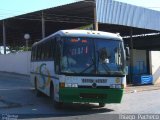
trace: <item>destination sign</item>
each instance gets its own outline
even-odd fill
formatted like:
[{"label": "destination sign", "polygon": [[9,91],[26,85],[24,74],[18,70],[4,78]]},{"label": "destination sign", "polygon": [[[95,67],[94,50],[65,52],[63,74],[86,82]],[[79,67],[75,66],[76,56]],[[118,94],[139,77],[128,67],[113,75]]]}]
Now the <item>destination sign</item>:
[{"label": "destination sign", "polygon": [[82,82],[85,83],[107,83],[107,79],[82,79]]}]

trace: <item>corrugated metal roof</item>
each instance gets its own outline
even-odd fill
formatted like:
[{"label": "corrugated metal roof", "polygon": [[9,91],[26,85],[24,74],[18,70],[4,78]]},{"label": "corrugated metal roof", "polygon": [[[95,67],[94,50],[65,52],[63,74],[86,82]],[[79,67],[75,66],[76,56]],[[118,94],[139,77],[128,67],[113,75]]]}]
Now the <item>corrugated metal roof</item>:
[{"label": "corrugated metal roof", "polygon": [[[48,9],[46,9],[30,13],[17,16],[11,18],[5,19],[6,31],[6,38],[7,40],[6,45],[15,47],[16,46],[23,46],[25,45],[24,38],[24,34],[28,32],[31,36],[31,38],[29,42],[30,45],[37,41],[41,39],[42,33],[41,18],[42,20],[42,11],[45,19],[45,35],[47,36],[59,30],[64,29],[72,29],[77,28],[81,26],[85,26],[94,22],[94,7],[95,5],[93,0],[88,0],[86,1],[76,2],[74,3]],[[121,11],[122,8],[118,5],[117,4],[118,9],[114,5],[114,9],[112,8],[114,12],[115,13],[117,9],[121,12],[117,12],[116,15],[118,17],[107,17],[106,14],[110,16],[112,16],[111,12],[106,13],[107,6],[105,6],[106,4],[107,3],[103,4],[105,1],[97,0],[101,2],[99,7],[104,7],[100,9],[98,9],[100,13],[100,11],[103,13],[98,14],[98,19],[104,20],[103,21],[103,23],[101,20],[101,24],[99,24],[99,30],[117,33],[117,32],[121,34],[121,36],[129,36],[131,32],[129,21],[133,20],[132,19],[132,15],[128,16],[128,21],[127,23],[124,19],[123,21],[123,16],[125,16],[130,13],[126,12],[125,14],[121,15],[122,10]],[[154,30],[150,30],[136,27],[132,27],[132,34],[135,35],[143,34],[148,33],[153,33],[158,31]],[[0,21],[0,33],[3,33],[2,25],[3,21],[1,19]],[[106,24],[106,20],[110,20],[110,23],[115,23],[113,24]],[[0,34],[0,39],[3,39],[3,34]],[[0,45],[2,45],[4,41],[0,40]],[[137,22],[133,21],[132,22],[136,23],[140,22],[136,18]],[[128,26],[124,25],[122,25],[126,23],[124,22],[126,22]],[[116,3],[119,4],[121,3]],[[130,8],[125,8],[128,9]],[[122,24],[117,24],[120,23]]]},{"label": "corrugated metal roof", "polygon": [[105,23],[121,25],[135,27],[147,29],[156,30],[160,31],[160,12],[148,9],[145,8],[132,5],[120,2],[111,0],[96,0],[97,17],[97,21],[100,23]]}]

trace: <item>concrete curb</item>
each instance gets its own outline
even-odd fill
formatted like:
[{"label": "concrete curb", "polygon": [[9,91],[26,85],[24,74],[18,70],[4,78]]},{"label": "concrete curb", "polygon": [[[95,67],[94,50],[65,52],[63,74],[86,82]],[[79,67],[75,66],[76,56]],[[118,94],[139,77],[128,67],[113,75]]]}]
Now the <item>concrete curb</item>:
[{"label": "concrete curb", "polygon": [[160,90],[160,84],[155,84],[157,85],[149,85],[135,86],[128,86],[125,88],[125,92],[126,94],[129,93],[133,93],[145,91],[159,90]]},{"label": "concrete curb", "polygon": [[7,76],[9,78],[15,78],[21,80],[21,79],[23,80],[26,79],[24,80],[28,79],[29,81],[30,76],[28,75],[21,74],[8,72],[0,71],[0,76],[2,77],[6,77]]}]

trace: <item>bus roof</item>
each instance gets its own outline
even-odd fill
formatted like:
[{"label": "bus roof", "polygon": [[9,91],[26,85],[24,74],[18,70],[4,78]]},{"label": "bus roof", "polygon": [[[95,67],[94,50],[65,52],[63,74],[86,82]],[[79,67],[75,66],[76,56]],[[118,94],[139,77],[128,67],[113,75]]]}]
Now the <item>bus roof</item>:
[{"label": "bus roof", "polygon": [[56,34],[60,34],[62,36],[69,36],[82,37],[86,37],[101,38],[109,38],[122,39],[119,34],[112,33],[99,31],[87,30],[78,30],[72,29],[74,30],[61,30],[55,33]]},{"label": "bus roof", "polygon": [[77,30],[74,29],[70,30],[60,30],[54,33],[38,42],[37,41],[34,45],[38,44],[46,40],[47,39],[57,35],[59,35],[63,37],[85,37],[96,38],[109,39],[122,40],[122,37],[118,34],[106,32],[99,31],[87,30]]}]

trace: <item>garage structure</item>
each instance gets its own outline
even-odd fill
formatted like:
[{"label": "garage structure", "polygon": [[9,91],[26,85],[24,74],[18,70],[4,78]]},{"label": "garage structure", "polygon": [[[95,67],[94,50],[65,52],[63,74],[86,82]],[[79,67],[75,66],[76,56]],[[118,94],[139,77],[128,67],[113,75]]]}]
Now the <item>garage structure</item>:
[{"label": "garage structure", "polygon": [[[145,74],[150,75],[152,71],[151,70],[150,51],[154,50],[158,51],[160,48],[160,12],[136,6],[115,1],[111,0],[84,0],[86,1],[72,2],[74,3],[47,9],[38,11],[6,19],[0,21],[1,26],[0,29],[0,46],[8,46],[12,50],[17,50],[21,47],[25,46],[26,42],[24,38],[24,34],[28,33],[31,37],[28,42],[30,47],[34,42],[41,40],[44,37],[57,31],[61,29],[75,29],[84,26],[88,25],[93,24],[95,28],[101,31],[113,32],[114,33],[119,33],[124,39],[125,44],[129,46],[131,50],[131,57],[128,63],[129,69],[128,83],[133,83],[135,76]],[[4,49],[4,53],[7,51]],[[141,58],[138,56],[142,56]]]}]

